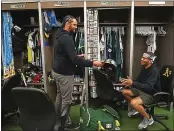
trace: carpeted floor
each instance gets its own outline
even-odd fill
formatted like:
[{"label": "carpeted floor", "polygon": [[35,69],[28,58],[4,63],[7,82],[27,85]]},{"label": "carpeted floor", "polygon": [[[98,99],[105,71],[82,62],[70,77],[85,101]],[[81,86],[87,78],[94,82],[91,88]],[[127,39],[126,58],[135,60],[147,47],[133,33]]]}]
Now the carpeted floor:
[{"label": "carpeted floor", "polygon": [[[127,116],[127,111],[125,110],[119,110],[121,111],[117,111],[120,113],[121,117],[121,130],[127,130],[131,131],[130,130],[134,131],[138,130],[138,125],[142,120],[143,119],[139,116],[135,116],[130,118]],[[174,112],[170,112],[164,109],[160,108],[156,108],[155,111],[156,114],[166,114],[170,117],[169,118],[168,120],[162,120],[162,122],[163,122],[173,131],[174,129]],[[148,130],[152,130],[155,131],[153,130],[160,131],[165,130],[165,128],[160,125],[161,124],[155,122],[154,124],[148,127]]]},{"label": "carpeted floor", "polygon": [[[139,116],[135,116],[131,118],[128,118],[127,115],[127,111],[123,109],[119,109],[117,110],[121,117],[121,122],[120,120],[121,126],[121,130],[126,131],[138,131],[138,125],[141,121],[141,117]],[[164,123],[168,125],[169,128],[173,131],[174,131],[174,112],[170,112],[164,109],[160,108],[156,108],[155,111],[155,113],[162,114],[168,114],[169,118],[169,120],[163,120]],[[8,121],[8,124],[7,124],[2,127],[2,131],[22,131],[20,127],[17,122],[14,123],[15,118],[12,119],[14,120]],[[73,108],[72,106],[71,117],[72,115],[72,120],[76,123],[80,122],[79,121],[80,111],[79,106],[74,106]],[[162,126],[155,122],[151,127],[150,125],[148,129],[151,130],[161,131],[165,129]]]}]

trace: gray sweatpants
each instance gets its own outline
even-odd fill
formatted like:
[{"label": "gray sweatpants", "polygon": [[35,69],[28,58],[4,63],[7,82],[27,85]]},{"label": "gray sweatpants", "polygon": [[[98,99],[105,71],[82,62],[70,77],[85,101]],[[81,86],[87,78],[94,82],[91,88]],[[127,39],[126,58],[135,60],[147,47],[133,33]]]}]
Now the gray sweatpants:
[{"label": "gray sweatpants", "polygon": [[63,111],[64,111],[65,107],[70,106],[70,105],[72,102],[73,85],[74,80],[73,76],[69,76],[58,74],[53,71],[52,70],[52,75],[54,79],[56,82],[57,90],[57,94],[56,98],[55,107],[57,114],[60,114],[60,117]]}]

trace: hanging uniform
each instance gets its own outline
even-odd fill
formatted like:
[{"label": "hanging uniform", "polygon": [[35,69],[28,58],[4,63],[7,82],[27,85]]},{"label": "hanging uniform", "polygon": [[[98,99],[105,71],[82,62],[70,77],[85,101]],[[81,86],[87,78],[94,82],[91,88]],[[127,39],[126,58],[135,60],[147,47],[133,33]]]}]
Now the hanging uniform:
[{"label": "hanging uniform", "polygon": [[114,50],[115,56],[113,59],[115,59],[117,67],[116,70],[116,81],[118,81],[120,77],[121,73],[121,53],[119,39],[119,32],[118,29],[115,33],[115,37],[114,35],[115,39],[114,44],[115,50],[114,48],[115,52]]},{"label": "hanging uniform", "polygon": [[84,54],[85,53],[84,50],[84,34],[82,33],[80,33],[80,37],[78,49],[76,50],[78,50],[78,54]]},{"label": "hanging uniform", "polygon": [[3,60],[3,67],[4,75],[4,79],[6,79],[14,75],[15,75],[14,63],[14,59],[12,45],[12,35],[11,37],[13,24],[12,22],[12,18],[9,12],[3,12],[3,55],[4,53]]},{"label": "hanging uniform", "polygon": [[29,63],[33,63],[34,61],[34,53],[32,49],[34,48],[34,42],[32,37],[33,33],[33,32],[29,34],[28,39],[27,50],[28,48],[28,61]]},{"label": "hanging uniform", "polygon": [[121,53],[121,69],[123,69],[123,46],[122,39],[121,36],[122,38],[121,33],[124,33],[120,31],[122,30],[119,30],[119,41]]},{"label": "hanging uniform", "polygon": [[106,35],[103,30],[102,28],[101,33],[100,46],[100,50],[101,54],[100,57],[101,55],[101,60],[105,60],[106,58]]},{"label": "hanging uniform", "polygon": [[101,33],[102,37],[101,35],[100,45],[104,45],[104,41],[106,45],[105,49],[106,53],[104,57],[101,51],[101,56],[106,59],[112,59],[116,61],[117,66],[116,70],[116,75],[117,81],[123,76],[122,72],[123,66],[123,46],[122,41],[121,34],[124,34],[124,30],[123,28],[119,29],[121,28],[116,28],[111,31],[111,29],[112,28],[108,27],[104,30],[107,32],[103,33],[101,29]]},{"label": "hanging uniform", "polygon": [[[75,43],[74,41],[75,45],[77,54],[84,54],[85,53],[84,49],[85,51],[84,46],[84,33],[80,31],[78,31],[75,36]],[[84,68],[81,67],[76,65],[74,69],[74,75],[80,76],[80,78],[83,78],[84,76]]]},{"label": "hanging uniform", "polygon": [[117,65],[121,65],[122,64],[121,55],[120,45],[119,40],[119,29],[116,33],[115,38],[116,38],[115,43],[115,45],[116,49],[115,47],[116,51],[116,63]]},{"label": "hanging uniform", "polygon": [[108,33],[107,42],[107,58],[110,59],[112,58],[112,53],[111,55],[112,49],[112,39],[111,32]]},{"label": "hanging uniform", "polygon": [[78,49],[80,38],[80,32],[77,32],[75,36],[75,45],[76,51]]},{"label": "hanging uniform", "polygon": [[152,52],[153,54],[156,50],[156,32],[154,31],[152,35],[148,36],[147,40],[146,41],[147,46],[148,44],[147,52]]}]

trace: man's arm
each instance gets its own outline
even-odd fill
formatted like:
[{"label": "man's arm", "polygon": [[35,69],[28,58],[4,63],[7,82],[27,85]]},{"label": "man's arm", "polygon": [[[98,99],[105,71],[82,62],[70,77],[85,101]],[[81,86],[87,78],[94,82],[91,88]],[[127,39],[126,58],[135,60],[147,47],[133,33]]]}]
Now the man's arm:
[{"label": "man's arm", "polygon": [[148,78],[144,83],[136,82],[136,81],[132,83],[132,86],[138,89],[140,89],[145,92],[149,93],[153,92],[155,83],[156,83],[158,76],[158,72],[159,71],[155,70],[154,71],[150,73]]},{"label": "man's arm", "polygon": [[73,40],[68,36],[64,36],[64,41],[62,41],[64,46],[65,51],[70,59],[73,63],[80,66],[91,67],[93,66],[93,62],[89,60],[85,60],[85,59],[79,56],[78,57],[75,50],[75,46]]}]

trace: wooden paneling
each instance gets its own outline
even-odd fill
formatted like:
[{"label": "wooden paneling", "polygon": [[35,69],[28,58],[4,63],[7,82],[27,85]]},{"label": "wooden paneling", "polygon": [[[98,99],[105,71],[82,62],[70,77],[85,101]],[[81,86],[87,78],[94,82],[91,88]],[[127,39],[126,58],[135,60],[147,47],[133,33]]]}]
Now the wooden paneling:
[{"label": "wooden paneling", "polygon": [[87,2],[87,7],[131,7],[131,2],[130,1],[126,1],[122,2],[118,1],[112,2],[113,1],[109,1],[107,2]]},{"label": "wooden paneling", "polygon": [[2,10],[20,10],[33,9],[38,9],[38,3],[2,3]]},{"label": "wooden paneling", "polygon": [[84,7],[84,2],[80,1],[78,2],[42,2],[41,5],[42,9],[47,9],[50,8],[48,9],[57,8],[71,8]]},{"label": "wooden paneling", "polygon": [[165,4],[149,4],[149,1],[136,1],[135,4],[135,6],[174,6],[174,2],[170,1],[165,1]]}]

